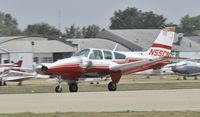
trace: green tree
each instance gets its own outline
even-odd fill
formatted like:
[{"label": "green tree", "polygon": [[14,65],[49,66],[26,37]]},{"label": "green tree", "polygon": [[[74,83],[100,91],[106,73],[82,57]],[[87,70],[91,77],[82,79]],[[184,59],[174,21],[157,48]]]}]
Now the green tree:
[{"label": "green tree", "polygon": [[65,37],[68,38],[94,38],[99,31],[100,31],[100,27],[96,25],[90,25],[86,27],[80,28],[79,26],[75,26],[74,23],[71,27],[70,25],[70,28],[66,28],[65,30],[66,32]]},{"label": "green tree", "polygon": [[165,18],[161,15],[154,14],[152,11],[148,12],[141,12],[143,11],[136,9],[138,8],[131,8],[129,7],[123,11],[119,10],[115,12],[113,18],[112,16],[110,20],[111,22],[110,29],[143,29],[160,28],[164,26],[165,24],[166,18]]},{"label": "green tree", "polygon": [[80,27],[76,27],[74,24],[69,27],[71,28],[65,28],[66,33],[65,37],[68,38],[82,38],[82,34],[81,29]]},{"label": "green tree", "polygon": [[179,23],[180,32],[184,33],[186,35],[198,35],[200,30],[200,14],[199,16],[191,17],[189,15],[185,15],[187,16],[182,17],[180,24]]},{"label": "green tree", "polygon": [[141,23],[140,26],[137,27],[147,29],[151,28],[154,29],[158,28],[162,28],[165,24],[166,18],[165,18],[161,15],[154,14],[154,13],[150,11],[151,12],[146,12],[142,13],[140,19],[138,20],[142,20],[139,22]]},{"label": "green tree", "polygon": [[38,23],[36,24],[28,25],[24,32],[25,32],[26,35],[31,36],[38,36],[47,38],[52,39],[58,39],[61,34],[60,30],[56,29],[55,27],[50,25],[46,23]]},{"label": "green tree", "polygon": [[83,27],[82,29],[82,33],[84,38],[94,38],[99,31],[100,31],[100,27],[96,25],[89,25],[87,28]]},{"label": "green tree", "polygon": [[10,14],[6,14],[2,12],[0,12],[0,35],[3,36],[8,36],[19,35],[20,33],[20,31],[17,27],[18,24],[16,19],[11,16]]}]

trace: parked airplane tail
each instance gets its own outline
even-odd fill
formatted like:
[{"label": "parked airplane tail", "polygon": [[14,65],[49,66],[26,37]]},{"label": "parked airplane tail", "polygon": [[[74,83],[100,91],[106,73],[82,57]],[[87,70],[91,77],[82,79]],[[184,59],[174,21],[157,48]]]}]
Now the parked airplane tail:
[{"label": "parked airplane tail", "polygon": [[22,60],[18,60],[15,64],[14,62],[14,67],[21,67],[23,62]]},{"label": "parked airplane tail", "polygon": [[156,39],[153,43],[150,49],[147,51],[150,56],[157,57],[170,56],[171,54],[172,46],[175,35],[175,27],[167,27],[162,30],[161,31]]}]

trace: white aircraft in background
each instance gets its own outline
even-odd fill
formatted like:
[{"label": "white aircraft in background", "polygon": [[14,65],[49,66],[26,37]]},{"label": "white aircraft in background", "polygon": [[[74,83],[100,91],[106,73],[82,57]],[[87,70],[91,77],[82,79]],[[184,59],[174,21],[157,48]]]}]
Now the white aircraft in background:
[{"label": "white aircraft in background", "polygon": [[155,69],[151,69],[139,72],[135,73],[135,74],[139,75],[143,75],[147,77],[145,78],[150,78],[152,76],[161,76],[161,79],[163,79],[165,75],[169,75],[174,73],[172,70],[171,64],[168,64],[160,68]]},{"label": "white aircraft in background", "polygon": [[21,67],[21,66],[23,62],[22,60],[18,60],[15,64],[13,61],[10,63],[4,64],[0,64],[0,72],[1,72],[7,69],[12,69],[13,68],[14,69],[20,67]]},{"label": "white aircraft in background", "polygon": [[108,85],[109,91],[114,91],[117,89],[117,85],[122,75],[127,74],[133,73],[146,70],[156,68],[160,68],[170,62],[168,61],[175,58],[169,57],[172,49],[172,44],[174,39],[175,33],[175,27],[167,27],[161,31],[149,50],[145,52],[121,52],[108,50],[91,48],[82,50],[74,54],[72,57],[56,61],[49,66],[42,66],[41,71],[45,74],[49,75],[52,77],[58,77],[58,84],[55,89],[56,92],[62,92],[62,88],[60,84],[62,81],[66,81],[68,83],[70,92],[77,92],[78,88],[77,83],[80,78],[97,77],[102,77],[110,75],[112,81]]},{"label": "white aircraft in background", "polygon": [[21,66],[23,62],[24,61],[20,60],[15,63],[13,62],[5,64],[0,64],[0,86],[5,85],[6,85],[6,82],[4,82],[3,78],[4,80],[3,76],[11,70],[19,70],[19,69]]},{"label": "white aircraft in background", "polygon": [[[19,62],[8,64],[4,64],[0,65],[0,86],[6,85],[6,82],[18,82],[18,86],[20,86],[22,83],[22,81],[31,79],[36,78],[42,78],[42,76],[41,75],[36,73],[32,68],[21,68],[23,61],[21,60],[17,61]],[[44,77],[46,77],[45,75]]]},{"label": "white aircraft in background", "polygon": [[197,76],[200,75],[200,63],[192,61],[188,61],[190,60],[186,61],[182,61],[177,63],[173,66],[172,67],[172,71],[178,75],[177,81],[178,80],[180,79],[180,76],[183,76],[183,79],[186,80],[186,77],[194,77],[195,80],[197,80]]}]

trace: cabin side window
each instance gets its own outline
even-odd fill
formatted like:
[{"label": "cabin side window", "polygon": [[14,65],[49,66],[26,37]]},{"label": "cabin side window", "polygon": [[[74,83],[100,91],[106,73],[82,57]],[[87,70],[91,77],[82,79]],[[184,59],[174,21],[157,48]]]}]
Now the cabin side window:
[{"label": "cabin side window", "polygon": [[89,59],[103,59],[103,55],[101,51],[99,50],[92,50],[90,55]]},{"label": "cabin side window", "polygon": [[114,52],[115,59],[126,59],[126,56],[120,53]]},{"label": "cabin side window", "polygon": [[113,59],[112,54],[110,51],[103,51],[104,55],[104,59],[110,60]]},{"label": "cabin side window", "polygon": [[83,50],[82,50],[74,54],[73,56],[77,56],[88,57],[88,55],[90,51],[90,49],[85,49]]}]

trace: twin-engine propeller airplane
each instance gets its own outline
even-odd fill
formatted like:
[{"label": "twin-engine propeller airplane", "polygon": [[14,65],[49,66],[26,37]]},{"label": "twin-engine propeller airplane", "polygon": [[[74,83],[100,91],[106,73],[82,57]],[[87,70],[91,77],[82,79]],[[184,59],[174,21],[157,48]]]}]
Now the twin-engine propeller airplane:
[{"label": "twin-engine propeller airplane", "polygon": [[134,73],[140,71],[142,71],[159,67],[159,68],[169,63],[169,60],[173,58],[169,57],[172,49],[172,44],[174,39],[175,33],[175,27],[167,27],[161,31],[149,50],[144,52],[125,52],[91,48],[82,50],[74,54],[72,57],[56,61],[47,67],[48,66],[42,66],[41,71],[45,74],[50,75],[59,79],[58,84],[55,89],[56,92],[62,92],[62,88],[60,84],[62,80],[66,81],[68,83],[70,92],[77,92],[78,90],[77,82],[79,78],[96,77],[102,77],[110,75],[112,81],[108,85],[109,91],[114,91],[117,89],[117,85],[122,75],[127,74]]}]

